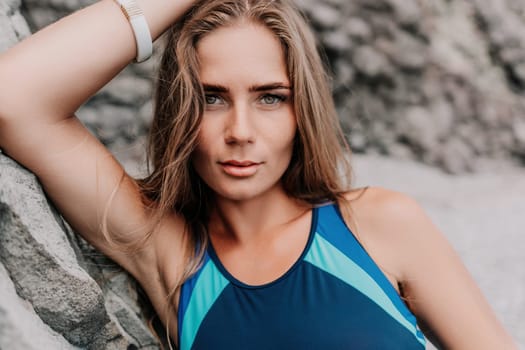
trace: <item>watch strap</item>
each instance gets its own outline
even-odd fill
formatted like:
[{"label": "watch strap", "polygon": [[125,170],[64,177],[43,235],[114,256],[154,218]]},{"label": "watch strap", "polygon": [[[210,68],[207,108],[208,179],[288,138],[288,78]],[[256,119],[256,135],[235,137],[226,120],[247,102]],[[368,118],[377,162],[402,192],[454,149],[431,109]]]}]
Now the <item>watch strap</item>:
[{"label": "watch strap", "polygon": [[140,8],[135,0],[114,0],[120,7],[131,26],[133,31],[136,43],[137,53],[135,61],[139,63],[144,61],[151,57],[153,46],[151,35],[148,24],[141,8]]}]

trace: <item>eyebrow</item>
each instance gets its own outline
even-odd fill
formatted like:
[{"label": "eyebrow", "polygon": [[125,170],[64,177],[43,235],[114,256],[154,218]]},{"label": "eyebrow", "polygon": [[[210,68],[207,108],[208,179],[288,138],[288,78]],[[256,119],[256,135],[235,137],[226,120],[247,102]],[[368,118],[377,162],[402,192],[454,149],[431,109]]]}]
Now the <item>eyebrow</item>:
[{"label": "eyebrow", "polygon": [[[276,82],[272,83],[258,85],[253,85],[249,87],[249,92],[261,92],[281,89],[292,90],[290,86],[281,82]],[[210,84],[204,83],[203,86],[204,91],[209,92],[224,93],[228,93],[229,89],[223,85],[217,84]]]}]

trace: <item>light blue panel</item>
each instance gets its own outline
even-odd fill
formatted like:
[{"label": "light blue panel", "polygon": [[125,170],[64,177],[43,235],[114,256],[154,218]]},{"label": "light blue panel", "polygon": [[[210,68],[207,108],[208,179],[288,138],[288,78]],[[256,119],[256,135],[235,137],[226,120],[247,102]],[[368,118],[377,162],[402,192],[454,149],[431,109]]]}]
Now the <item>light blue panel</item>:
[{"label": "light blue panel", "polygon": [[217,299],[229,282],[220,272],[215,265],[210,259],[203,268],[198,280],[193,291],[183,319],[178,321],[182,322],[182,333],[180,337],[180,350],[190,350],[198,330],[204,318]]},{"label": "light blue panel", "polygon": [[305,260],[324,271],[334,276],[355,288],[378,305],[392,317],[411,332],[417,338],[420,343],[425,344],[426,342],[424,338],[417,329],[416,325],[412,324],[403,316],[380,286],[375,281],[370,275],[365,272],[362,268],[323,238],[320,234],[316,234],[314,240]]}]

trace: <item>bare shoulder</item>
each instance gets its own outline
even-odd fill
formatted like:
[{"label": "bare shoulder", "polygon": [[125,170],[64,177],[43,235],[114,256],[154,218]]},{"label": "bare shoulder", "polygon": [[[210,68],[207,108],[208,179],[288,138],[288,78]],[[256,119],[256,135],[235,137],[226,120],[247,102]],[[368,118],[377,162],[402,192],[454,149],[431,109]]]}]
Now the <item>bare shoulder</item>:
[{"label": "bare shoulder", "polygon": [[423,212],[416,200],[406,194],[381,187],[374,187],[376,186],[354,189],[346,193],[345,198],[352,204],[352,208],[360,211],[373,209],[372,212],[384,215],[389,216],[393,219],[401,219],[400,215],[409,217],[415,214],[422,214]]},{"label": "bare shoulder", "polygon": [[[438,263],[449,258],[454,253],[452,248],[445,237],[431,220],[420,204],[412,197],[403,193],[379,187],[368,187],[347,192],[346,197],[350,204],[352,217],[350,223],[358,238],[368,252],[395,286],[404,285],[413,280],[414,275],[422,272],[429,257],[434,257],[434,263]],[[421,271],[414,271],[421,267]]]},{"label": "bare shoulder", "polygon": [[452,256],[456,257],[456,253],[444,235],[430,218],[422,206],[411,196],[395,191],[379,187],[369,187],[364,189],[359,189],[352,191],[347,194],[354,216],[358,233],[362,233],[364,241],[370,241],[373,246],[383,247],[382,253],[388,256],[393,255],[390,264],[395,267],[399,278],[404,281],[412,280],[415,269],[423,268],[425,262],[432,258],[434,263],[440,263],[448,259]]},{"label": "bare shoulder", "polygon": [[428,234],[429,230],[425,230],[434,226],[419,203],[413,198],[403,193],[379,187],[367,187],[353,190],[347,193],[345,197],[349,201],[356,224],[358,226],[368,227],[373,229],[365,231],[367,235],[374,235],[387,236],[391,238],[402,239],[409,239],[422,238]]},{"label": "bare shoulder", "polygon": [[418,252],[419,247],[426,245],[426,241],[432,236],[439,235],[432,223],[416,200],[405,194],[380,187],[368,187],[350,190],[345,196],[350,206],[350,218],[345,219],[356,237],[393,285],[399,291],[398,287],[407,277],[407,266],[413,265],[415,257],[413,252]]},{"label": "bare shoulder", "polygon": [[[513,341],[502,327],[479,289],[453,248],[416,200],[404,194],[378,187],[371,187],[364,189],[357,189],[347,193],[346,197],[351,207],[355,229],[359,238],[372,257],[391,281],[393,274],[397,283],[403,286],[404,299],[411,310],[426,329],[425,335],[430,336],[445,348],[476,349],[515,349]],[[450,315],[454,315],[454,319],[451,323]]]}]

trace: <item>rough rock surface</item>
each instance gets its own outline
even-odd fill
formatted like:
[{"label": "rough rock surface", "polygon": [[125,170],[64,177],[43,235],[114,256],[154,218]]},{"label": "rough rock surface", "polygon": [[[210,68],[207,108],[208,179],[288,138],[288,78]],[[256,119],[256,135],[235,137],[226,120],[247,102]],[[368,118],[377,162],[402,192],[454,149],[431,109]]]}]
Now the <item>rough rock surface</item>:
[{"label": "rough rock surface", "polygon": [[54,331],[40,319],[34,311],[30,303],[26,302],[17,295],[15,287],[5,267],[0,262],[0,297],[2,301],[0,304],[0,348],[5,349],[20,349],[35,350],[44,349],[71,350],[76,348],[69,343],[59,334]]},{"label": "rough rock surface", "polygon": [[0,52],[5,50],[13,45],[25,37],[30,34],[30,30],[25,19],[21,14],[19,10],[21,4],[20,0],[2,0],[0,3]]},{"label": "rough rock surface", "polygon": [[[354,151],[414,158],[440,167],[454,174],[477,169],[479,158],[512,158],[520,162],[525,154],[523,138],[525,114],[524,77],[525,40],[521,34],[525,29],[525,20],[522,1],[457,0],[445,1],[392,0],[362,1],[329,1],[329,7],[336,11],[320,10],[319,1],[300,0],[300,2],[310,16],[325,46],[334,74],[334,92],[342,121],[347,131]],[[339,39],[336,46],[331,44],[334,37],[351,39]]]},{"label": "rough rock surface", "polygon": [[[0,268],[0,293],[7,296],[0,301],[0,315],[7,314],[0,321],[5,324],[0,333],[0,348],[19,349],[32,348],[37,344],[57,344],[48,348],[71,349],[77,347],[91,349],[125,349],[132,345],[137,349],[158,349],[157,341],[148,329],[139,304],[133,281],[113,263],[102,257],[70,231],[45,197],[36,177],[0,153]],[[23,337],[16,338],[15,334],[23,335],[35,328],[34,339]]]},{"label": "rough rock surface", "polygon": [[0,191],[0,259],[14,282],[19,296],[31,302],[40,318],[56,331],[62,334],[73,343],[84,345],[98,333],[100,326],[110,320],[104,320],[104,306],[102,292],[86,272],[79,267],[74,253],[56,214],[52,210],[34,176],[20,168],[8,158],[1,156],[0,161],[0,177],[3,185]]},{"label": "rough rock surface", "polygon": [[[341,120],[354,151],[419,160],[454,173],[478,170],[486,164],[485,158],[495,158],[524,163],[525,159],[525,21],[525,2],[517,0],[436,0],[432,1],[412,0],[296,0],[315,28],[334,75],[333,90]],[[156,349],[160,346],[149,330],[133,280],[113,263],[99,254],[72,232],[45,198],[37,179],[0,153],[0,349]],[[151,92],[158,57],[139,65],[131,65],[79,110],[78,116],[134,174],[141,173],[140,163],[144,156],[144,142],[151,116]],[[0,51],[3,51],[34,31],[81,7],[91,4],[95,0],[0,0]],[[501,314],[522,309],[511,306],[503,294],[491,299]],[[521,320],[516,312],[505,320],[519,340],[524,345],[523,332],[517,332]]]}]

